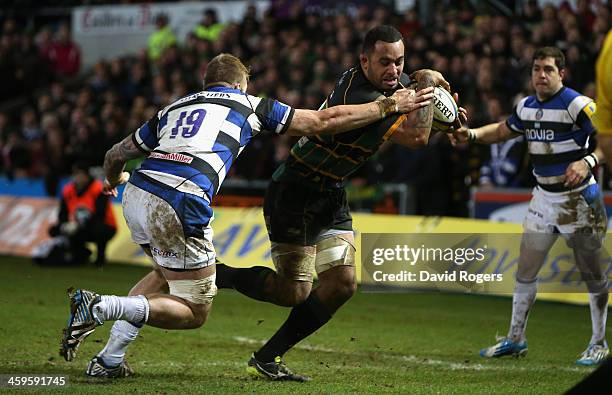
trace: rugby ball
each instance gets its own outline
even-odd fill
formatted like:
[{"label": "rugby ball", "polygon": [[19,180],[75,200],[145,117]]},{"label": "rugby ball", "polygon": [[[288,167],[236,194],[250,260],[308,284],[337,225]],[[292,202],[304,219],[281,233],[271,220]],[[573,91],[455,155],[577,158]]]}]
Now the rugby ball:
[{"label": "rugby ball", "polygon": [[441,132],[447,132],[453,125],[458,115],[458,108],[450,92],[439,86],[435,86],[433,94],[433,99],[434,111],[432,125],[432,131]]}]

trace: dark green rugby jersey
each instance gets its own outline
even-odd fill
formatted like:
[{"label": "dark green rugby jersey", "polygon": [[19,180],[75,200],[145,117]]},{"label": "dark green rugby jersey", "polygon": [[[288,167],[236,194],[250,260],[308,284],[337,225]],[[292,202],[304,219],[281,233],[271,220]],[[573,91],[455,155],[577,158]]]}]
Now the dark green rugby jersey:
[{"label": "dark green rugby jersey", "polygon": [[[405,118],[405,115],[395,114],[362,128],[334,135],[328,134],[308,137],[304,136],[293,146],[290,154],[286,161],[280,165],[273,175],[273,180],[278,181],[306,182],[313,183],[319,186],[328,185],[341,185],[345,178],[359,168],[369,157],[373,155],[382,143],[389,138]],[[393,94],[395,90],[409,85],[409,76],[403,73],[400,78],[400,83],[396,89],[386,91],[379,90],[368,81],[359,65],[344,72],[321,108],[325,108],[345,104],[361,104],[373,101],[382,95],[389,96]]]}]

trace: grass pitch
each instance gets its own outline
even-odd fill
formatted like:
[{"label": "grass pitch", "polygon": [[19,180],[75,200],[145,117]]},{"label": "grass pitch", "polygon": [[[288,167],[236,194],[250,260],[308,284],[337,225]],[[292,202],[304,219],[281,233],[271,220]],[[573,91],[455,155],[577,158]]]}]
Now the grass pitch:
[{"label": "grass pitch", "polygon": [[68,316],[68,300],[65,290],[72,285],[95,290],[102,293],[126,294],[130,287],[147,272],[146,268],[112,264],[100,269],[90,267],[41,268],[24,259],[0,257],[0,374],[60,374],[69,376],[69,387],[44,391],[68,393],[271,393],[306,393],[515,394],[561,394],[592,371],[572,364],[586,346],[591,333],[588,307],[538,302],[530,315],[528,334],[530,349],[527,358],[486,360],[477,355],[478,350],[493,343],[495,332],[506,333],[512,301],[506,298],[430,293],[376,294],[359,292],[327,325],[286,355],[287,364],[297,372],[313,376],[314,380],[308,383],[268,382],[249,378],[244,371],[250,354],[285,320],[288,309],[250,300],[236,292],[221,290],[216,298],[212,314],[204,328],[188,331],[169,331],[145,327],[137,341],[130,347],[127,357],[138,376],[122,380],[92,381],[84,376],[84,369],[89,359],[104,346],[111,325],[107,323],[95,331],[83,344],[75,361],[67,363],[58,354],[60,334]]}]

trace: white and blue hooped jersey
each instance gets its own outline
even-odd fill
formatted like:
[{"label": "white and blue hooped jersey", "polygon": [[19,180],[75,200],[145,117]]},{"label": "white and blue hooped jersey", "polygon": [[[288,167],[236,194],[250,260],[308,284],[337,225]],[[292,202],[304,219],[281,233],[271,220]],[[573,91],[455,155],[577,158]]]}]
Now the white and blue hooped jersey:
[{"label": "white and blue hooped jersey", "polygon": [[[544,101],[539,101],[536,96],[529,96],[521,100],[515,108],[513,113],[506,122],[508,127],[513,131],[524,135],[528,145],[528,149],[534,169],[533,171],[539,186],[543,189],[550,192],[563,192],[572,188],[564,187],[565,172],[569,164],[586,156],[594,148],[590,146],[590,138],[596,133],[590,119],[595,111],[595,104],[593,100],[567,87],[562,87],[555,95]],[[591,174],[578,188],[594,182]]]},{"label": "white and blue hooped jersey", "polygon": [[133,133],[133,142],[148,156],[130,178],[131,183],[167,201],[175,210],[182,222],[187,236],[200,236],[203,227],[208,225],[212,216],[210,204],[235,160],[252,138],[262,130],[269,130],[281,135],[285,132],[294,114],[294,109],[276,100],[256,97],[231,88],[216,86],[195,94],[184,97],[169,105]]}]

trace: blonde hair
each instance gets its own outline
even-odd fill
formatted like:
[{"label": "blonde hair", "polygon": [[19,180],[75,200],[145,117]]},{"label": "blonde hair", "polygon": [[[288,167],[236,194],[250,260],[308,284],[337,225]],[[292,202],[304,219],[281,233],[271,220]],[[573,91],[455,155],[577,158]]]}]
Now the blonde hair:
[{"label": "blonde hair", "polygon": [[236,57],[230,54],[222,53],[213,58],[208,65],[204,77],[204,87],[224,82],[229,84],[240,83],[245,79],[248,81],[249,77],[249,69]]}]

